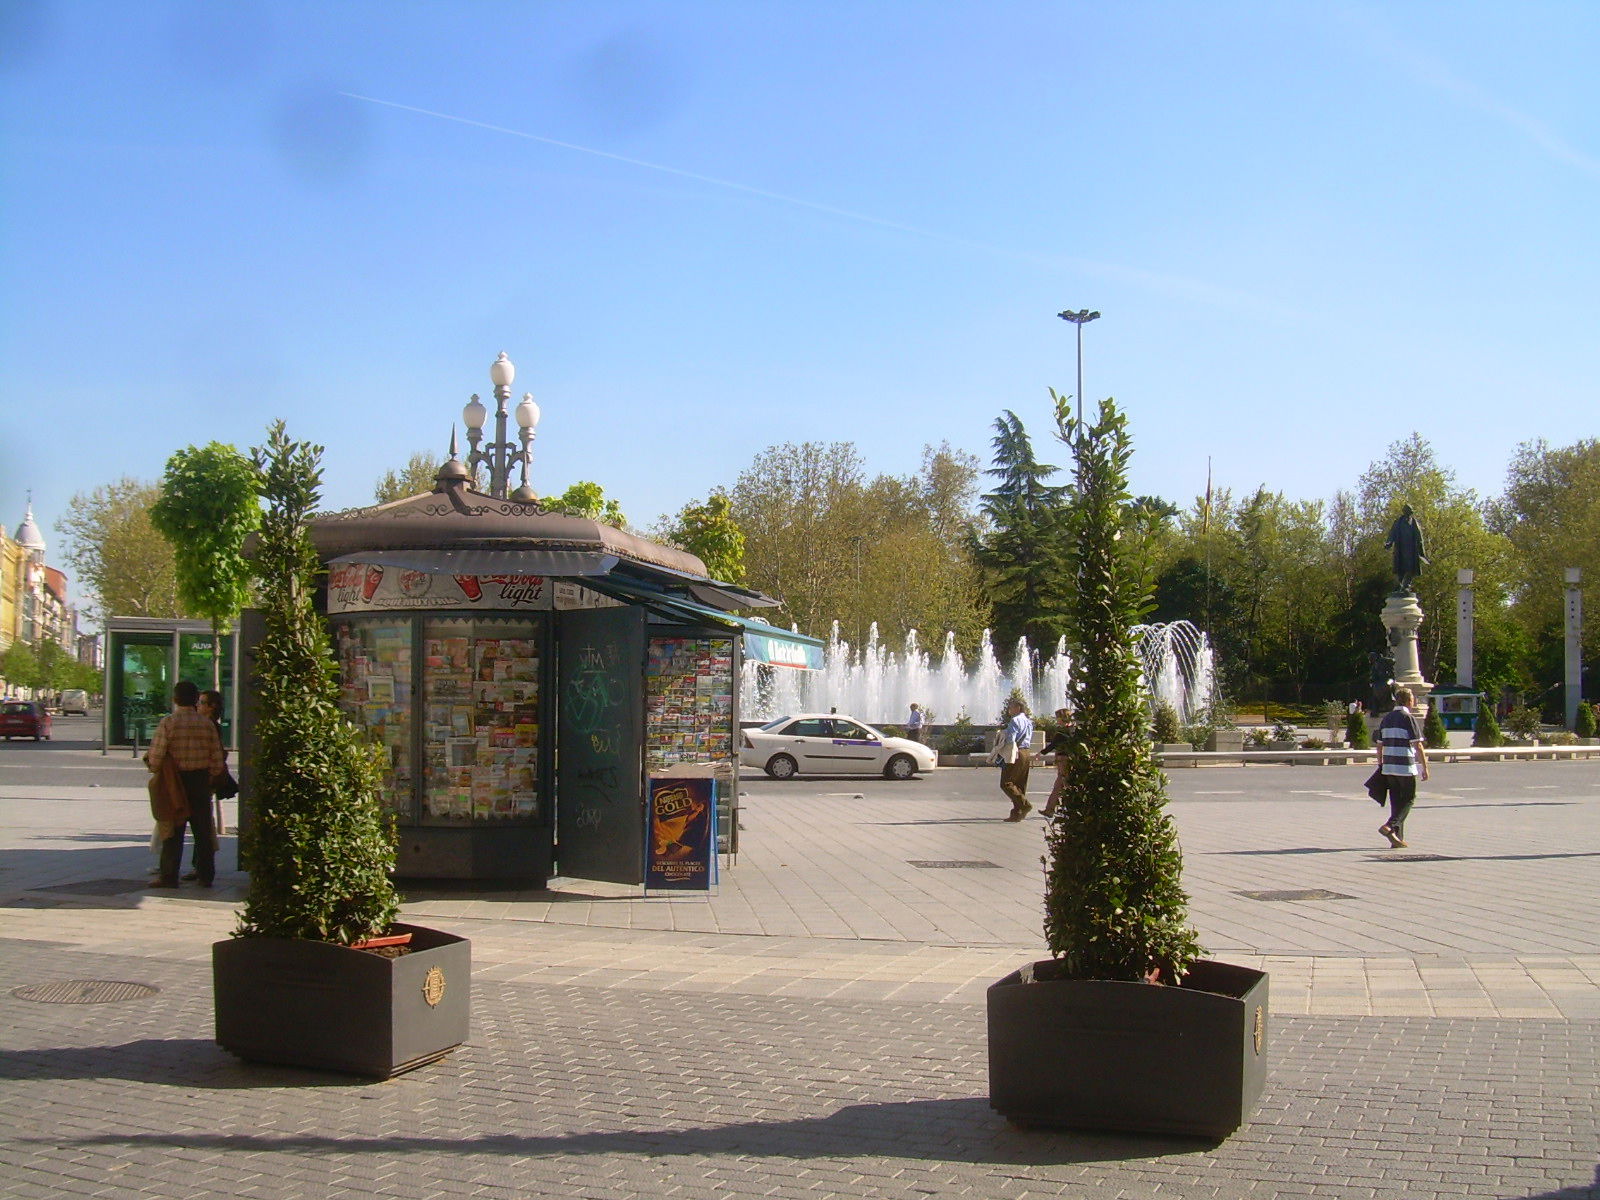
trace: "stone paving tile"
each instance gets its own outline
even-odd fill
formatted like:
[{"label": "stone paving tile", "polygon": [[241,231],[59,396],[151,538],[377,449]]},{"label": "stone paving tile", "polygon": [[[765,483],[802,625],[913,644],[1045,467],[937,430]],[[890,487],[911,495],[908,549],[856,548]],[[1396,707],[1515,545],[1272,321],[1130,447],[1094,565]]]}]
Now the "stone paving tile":
[{"label": "stone paving tile", "polygon": [[886,1196],[1407,1196],[1596,1197],[1600,1022],[1275,1017],[1271,1021],[1274,1070],[1257,1118],[1227,1142],[1013,1131],[987,1109],[981,1006],[708,994],[689,1008],[639,975],[607,987],[475,980],[473,1042],[443,1062],[385,1084],[237,1063],[209,1042],[209,995],[202,965],[1,941],[0,952],[8,976],[143,978],[163,989],[152,1002],[93,1006],[39,1005],[0,995],[0,1066],[12,1118],[0,1140],[0,1157],[56,1184],[7,1194],[132,1195],[125,1178],[158,1193],[193,1196],[460,1195],[652,1196],[721,1194]]}]

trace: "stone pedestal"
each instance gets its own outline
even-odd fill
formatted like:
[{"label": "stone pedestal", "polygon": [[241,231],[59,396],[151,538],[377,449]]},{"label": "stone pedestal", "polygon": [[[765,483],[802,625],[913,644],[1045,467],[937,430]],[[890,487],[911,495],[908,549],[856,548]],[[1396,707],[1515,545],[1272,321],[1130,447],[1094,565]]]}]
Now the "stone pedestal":
[{"label": "stone pedestal", "polygon": [[1389,651],[1394,661],[1393,676],[1395,685],[1409,688],[1416,699],[1412,710],[1419,714],[1426,712],[1433,685],[1421,676],[1418,649],[1418,631],[1425,616],[1415,594],[1410,592],[1389,594],[1380,618],[1386,630]]}]

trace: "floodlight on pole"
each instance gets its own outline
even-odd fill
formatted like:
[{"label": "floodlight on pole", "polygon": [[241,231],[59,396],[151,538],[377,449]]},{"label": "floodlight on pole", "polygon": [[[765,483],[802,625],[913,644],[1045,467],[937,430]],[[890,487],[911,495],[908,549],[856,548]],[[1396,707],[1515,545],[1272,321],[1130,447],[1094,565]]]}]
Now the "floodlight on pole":
[{"label": "floodlight on pole", "polygon": [[1077,425],[1081,435],[1083,419],[1082,329],[1083,325],[1100,317],[1100,312],[1084,309],[1076,312],[1064,311],[1058,314],[1061,319],[1074,323],[1077,329]]}]

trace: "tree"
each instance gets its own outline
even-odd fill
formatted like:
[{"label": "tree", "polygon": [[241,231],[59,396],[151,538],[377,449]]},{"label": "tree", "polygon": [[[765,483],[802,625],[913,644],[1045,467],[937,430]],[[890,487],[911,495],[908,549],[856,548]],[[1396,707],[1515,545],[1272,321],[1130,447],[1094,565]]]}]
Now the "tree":
[{"label": "tree", "polygon": [[828,637],[834,620],[852,643],[863,646],[874,623],[886,643],[899,645],[914,628],[927,639],[952,631],[963,654],[976,649],[985,621],[973,567],[966,549],[970,519],[967,508],[977,463],[945,446],[924,448],[922,470],[912,478],[883,475],[867,480],[858,451],[849,443],[770,446],[740,475],[729,495],[734,519],[745,535],[746,584],[781,599],[784,607],[773,617],[818,637]]},{"label": "tree", "polygon": [[113,484],[103,485],[88,494],[75,494],[55,527],[70,539],[66,558],[84,589],[96,597],[96,610],[101,617],[120,616],[175,618],[189,615],[179,600],[173,547],[153,526],[149,513],[161,495],[159,486],[127,477]]},{"label": "tree", "polygon": [[1060,802],[1062,816],[1048,831],[1045,934],[1052,956],[1061,962],[1066,979],[1178,982],[1200,952],[1181,884],[1182,861],[1175,827],[1166,811],[1165,783],[1146,733],[1148,719],[1140,663],[1131,632],[1149,606],[1149,578],[1121,536],[1125,518],[1127,466],[1132,451],[1125,418],[1112,400],[1102,401],[1095,425],[1085,430],[1073,418],[1068,400],[1056,396],[1057,426],[1075,461],[1075,487],[1069,514],[1066,615],[1074,667],[1070,688],[1076,736],[1068,742],[1068,762]]},{"label": "tree", "polygon": [[601,485],[588,481],[581,481],[571,485],[558,496],[544,498],[540,503],[546,511],[590,519],[621,529],[627,528],[627,521],[618,501],[606,498]]},{"label": "tree", "polygon": [[423,451],[411,455],[405,467],[398,471],[388,470],[379,478],[374,488],[374,499],[381,504],[432,491],[435,485],[435,479],[442,464],[441,460],[431,453]]},{"label": "tree", "polygon": [[32,690],[44,686],[44,672],[33,645],[20,641],[15,641],[0,653],[0,678],[4,678],[9,687]]},{"label": "tree", "polygon": [[665,541],[699,557],[711,578],[740,585],[745,580],[745,537],[733,515],[732,501],[725,491],[717,489],[710,494],[704,503],[689,503],[680,510],[675,519],[660,531]]},{"label": "tree", "polygon": [[[1538,692],[1563,679],[1565,567],[1580,568],[1586,610],[1600,603],[1600,439],[1581,439],[1569,446],[1553,448],[1541,439],[1520,445],[1509,467],[1505,492],[1489,511],[1492,527],[1510,543],[1515,587],[1510,614],[1525,638],[1525,682]],[[1586,649],[1593,649],[1594,634],[1586,636]]]},{"label": "tree", "polygon": [[[1047,483],[1058,469],[1038,460],[1022,422],[1009,410],[995,421],[993,466],[986,472],[999,480],[993,491],[983,495],[979,510],[987,526],[974,540],[972,551],[991,610],[996,643],[1007,647],[1024,635],[1035,649],[1053,646],[1063,631],[1063,586],[1066,557],[1065,488]],[[1061,401],[1052,389],[1052,400]]]},{"label": "tree", "polygon": [[235,936],[297,938],[346,944],[388,931],[399,905],[390,876],[396,855],[393,827],[381,804],[381,751],[343,716],[337,666],[325,625],[314,606],[315,583],[320,567],[305,525],[320,496],[320,447],[288,439],[281,420],[271,425],[266,446],[251,451],[266,503],[254,565],[263,603],[264,637],[256,651],[257,745],[253,801],[255,815],[242,856],[252,880]]},{"label": "tree", "polygon": [[150,510],[151,522],[173,547],[180,598],[187,609],[212,623],[212,688],[221,687],[221,642],[224,631],[250,599],[250,568],[243,555],[244,542],[260,523],[257,469],[231,445],[213,442],[201,447],[188,447],[173,454],[167,462],[161,497]]}]

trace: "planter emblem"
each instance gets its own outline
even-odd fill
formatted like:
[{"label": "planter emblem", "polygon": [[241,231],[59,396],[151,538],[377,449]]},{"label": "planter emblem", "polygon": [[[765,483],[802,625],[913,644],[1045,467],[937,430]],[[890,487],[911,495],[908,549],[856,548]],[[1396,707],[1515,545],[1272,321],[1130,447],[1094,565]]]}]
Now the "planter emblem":
[{"label": "planter emblem", "polygon": [[1254,1051],[1258,1056],[1262,1052],[1265,1030],[1265,1006],[1256,1006],[1253,1025],[1253,1035]]},{"label": "planter emblem", "polygon": [[[425,976],[422,987],[423,997],[430,1007],[436,1007],[443,998],[446,988],[446,980],[443,972],[439,967],[435,966],[429,969]],[[1258,1011],[1257,1047],[1259,1052],[1260,1039]]]}]

